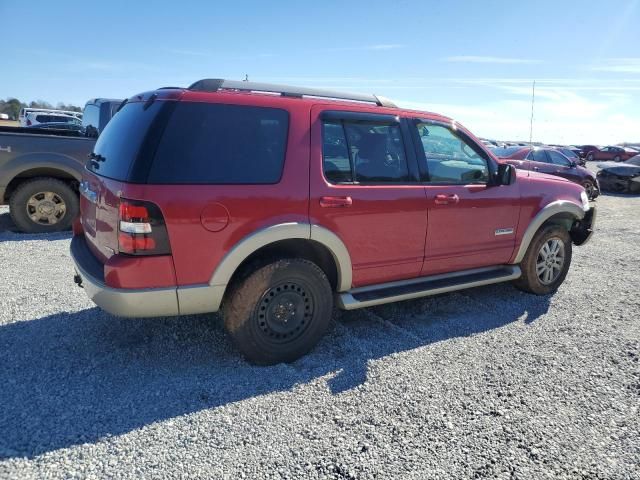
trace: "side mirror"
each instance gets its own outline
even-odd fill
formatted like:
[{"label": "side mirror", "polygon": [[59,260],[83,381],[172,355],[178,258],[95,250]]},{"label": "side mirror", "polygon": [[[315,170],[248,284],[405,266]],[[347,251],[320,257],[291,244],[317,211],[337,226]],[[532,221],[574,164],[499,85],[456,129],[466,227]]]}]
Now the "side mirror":
[{"label": "side mirror", "polygon": [[572,160],[570,160],[570,168],[575,168],[577,165],[576,161]]},{"label": "side mirror", "polygon": [[496,182],[497,185],[509,185],[513,184],[516,180],[516,169],[513,165],[506,163],[501,163],[498,167]]}]

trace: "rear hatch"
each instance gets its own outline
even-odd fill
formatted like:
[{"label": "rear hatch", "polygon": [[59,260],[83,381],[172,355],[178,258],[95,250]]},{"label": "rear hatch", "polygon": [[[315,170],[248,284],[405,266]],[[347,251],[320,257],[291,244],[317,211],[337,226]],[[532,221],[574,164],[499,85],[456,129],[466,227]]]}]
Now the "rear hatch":
[{"label": "rear hatch", "polygon": [[167,120],[170,116],[181,91],[173,91],[139,95],[127,102],[108,124],[100,136],[87,163],[82,183],[80,187],[81,199],[81,221],[89,247],[102,263],[118,252],[118,225],[120,197],[130,198],[134,199],[142,194],[151,161]]}]

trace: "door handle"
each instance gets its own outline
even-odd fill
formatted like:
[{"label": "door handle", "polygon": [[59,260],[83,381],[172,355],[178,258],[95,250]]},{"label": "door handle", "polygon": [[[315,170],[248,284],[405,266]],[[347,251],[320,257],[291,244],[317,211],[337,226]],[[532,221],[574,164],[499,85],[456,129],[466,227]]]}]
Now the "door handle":
[{"label": "door handle", "polygon": [[541,169],[538,167],[533,167],[534,172],[535,171],[539,171]]},{"label": "door handle", "polygon": [[333,208],[350,207],[353,202],[350,196],[343,197],[339,196],[324,196],[320,198],[320,206],[324,208]]},{"label": "door handle", "polygon": [[439,194],[435,196],[435,204],[438,205],[442,205],[455,204],[459,203],[459,199],[458,195],[454,194],[447,195],[443,194]]}]

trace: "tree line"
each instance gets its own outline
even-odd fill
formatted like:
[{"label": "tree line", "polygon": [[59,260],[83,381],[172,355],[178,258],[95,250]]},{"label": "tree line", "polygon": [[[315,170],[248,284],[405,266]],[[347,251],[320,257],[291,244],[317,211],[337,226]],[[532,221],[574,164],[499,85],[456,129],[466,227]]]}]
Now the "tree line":
[{"label": "tree line", "polygon": [[27,107],[36,108],[56,109],[81,112],[82,108],[74,105],[58,102],[55,106],[48,102],[41,100],[32,101],[28,103],[21,102],[19,99],[13,98],[9,98],[6,100],[0,100],[0,113],[4,113],[8,115],[11,120],[18,120],[20,110]]}]

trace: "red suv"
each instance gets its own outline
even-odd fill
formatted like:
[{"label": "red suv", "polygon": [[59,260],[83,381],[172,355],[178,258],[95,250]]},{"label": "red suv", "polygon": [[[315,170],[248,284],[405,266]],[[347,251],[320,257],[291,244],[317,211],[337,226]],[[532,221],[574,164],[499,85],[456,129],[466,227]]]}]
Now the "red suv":
[{"label": "red suv", "polygon": [[533,172],[517,172],[513,165],[499,163],[470,132],[454,121],[436,114],[400,109],[381,97],[227,80],[201,80],[187,89],[161,89],[131,97],[103,131],[89,159],[81,186],[81,220],[75,223],[71,251],[77,270],[76,280],[96,304],[116,316],[139,317],[194,314],[222,311],[227,330],[242,353],[252,362],[267,364],[293,360],[312,349],[327,328],[334,303],[340,308],[353,309],[511,280],[519,288],[539,295],[554,292],[567,276],[573,246],[585,243],[591,235],[595,214],[582,187],[564,179]]}]

